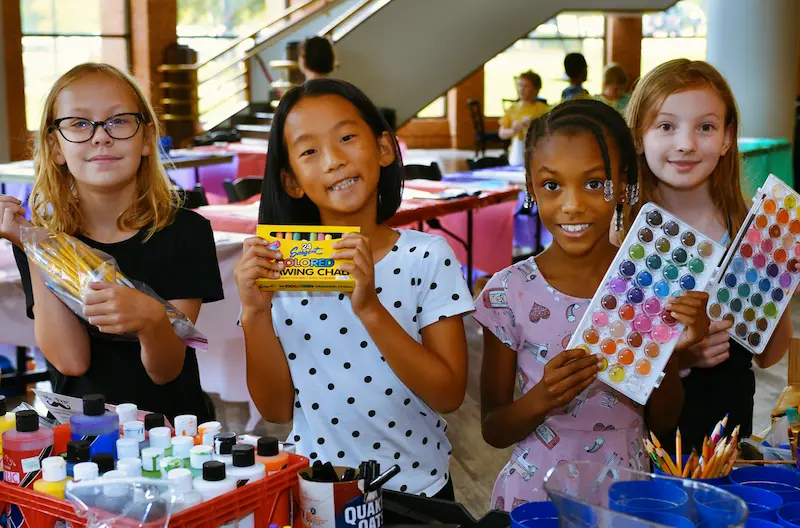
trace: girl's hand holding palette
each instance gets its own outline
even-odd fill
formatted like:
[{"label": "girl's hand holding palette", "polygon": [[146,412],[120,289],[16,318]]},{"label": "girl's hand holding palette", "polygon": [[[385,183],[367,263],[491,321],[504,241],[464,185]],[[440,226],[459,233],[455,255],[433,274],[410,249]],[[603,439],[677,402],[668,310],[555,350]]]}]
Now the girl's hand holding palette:
[{"label": "girl's hand holding palette", "polygon": [[708,312],[712,321],[727,320],[732,323],[731,336],[756,355],[763,352],[784,311],[789,303],[800,278],[800,195],[772,174],[756,194],[753,205],[741,229],[734,240],[725,260],[720,267],[721,271],[711,288]]},{"label": "girl's hand holding palette", "polygon": [[668,299],[684,291],[703,290],[709,282],[724,252],[723,247],[656,205],[649,202],[643,206],[608,271],[605,282],[597,291],[569,343],[567,349],[584,348],[590,353],[603,353],[603,366],[598,378],[619,392],[643,405],[661,381],[663,371],[671,355],[683,328],[664,307]]}]

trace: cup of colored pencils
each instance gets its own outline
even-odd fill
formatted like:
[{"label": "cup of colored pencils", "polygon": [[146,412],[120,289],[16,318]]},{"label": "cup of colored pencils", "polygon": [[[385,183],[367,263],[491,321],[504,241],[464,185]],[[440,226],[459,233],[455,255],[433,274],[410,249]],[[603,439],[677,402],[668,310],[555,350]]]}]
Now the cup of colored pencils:
[{"label": "cup of colored pencils", "polygon": [[710,437],[706,437],[699,449],[695,447],[687,457],[683,457],[680,430],[676,432],[676,455],[674,461],[662,446],[656,436],[651,432],[650,439],[644,438],[645,447],[656,468],[665,474],[683,478],[706,480],[727,477],[737,459],[739,426],[735,428],[729,437],[722,437],[727,419],[727,415],[715,428]]}]

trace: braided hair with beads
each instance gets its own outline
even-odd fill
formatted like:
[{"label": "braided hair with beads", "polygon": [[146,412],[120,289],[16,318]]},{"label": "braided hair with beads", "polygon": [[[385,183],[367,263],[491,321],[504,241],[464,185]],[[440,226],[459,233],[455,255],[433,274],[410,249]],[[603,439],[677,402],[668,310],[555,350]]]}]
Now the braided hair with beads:
[{"label": "braided hair with beads", "polygon": [[526,135],[525,146],[525,170],[527,180],[531,177],[531,158],[539,140],[547,138],[560,131],[571,132],[582,130],[591,132],[595,137],[601,149],[606,177],[604,188],[604,197],[607,202],[613,200],[614,193],[609,153],[606,138],[606,133],[613,139],[620,153],[621,163],[620,172],[626,175],[626,185],[624,198],[616,204],[616,231],[622,230],[623,212],[623,202],[633,206],[638,200],[638,179],[637,154],[630,130],[624,119],[615,109],[601,101],[589,99],[573,99],[560,104],[546,114],[531,122]]}]

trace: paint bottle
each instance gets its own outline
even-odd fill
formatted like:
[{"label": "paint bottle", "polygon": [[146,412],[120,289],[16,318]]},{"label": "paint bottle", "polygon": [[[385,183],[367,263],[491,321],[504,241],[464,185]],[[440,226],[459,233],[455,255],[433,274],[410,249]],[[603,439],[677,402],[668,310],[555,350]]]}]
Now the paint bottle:
[{"label": "paint bottle", "polygon": [[212,457],[213,451],[212,447],[205,445],[196,445],[190,449],[190,470],[195,478],[202,477],[204,463],[212,461]]},{"label": "paint bottle", "polygon": [[66,474],[71,477],[73,476],[74,466],[79,463],[90,461],[90,445],[88,441],[82,440],[73,440],[67,443]]},{"label": "paint bottle", "polygon": [[140,441],[135,437],[126,437],[118,439],[116,443],[117,451],[117,458],[121,460],[127,458],[140,458]]},{"label": "paint bottle", "polygon": [[[250,445],[237,445],[232,448],[232,466],[227,468],[228,475],[236,480],[237,488],[266,477],[266,469],[263,464],[255,462],[255,448]],[[255,528],[255,519],[254,514],[251,514],[237,521],[237,528]]]},{"label": "paint bottle", "polygon": [[175,427],[175,436],[177,437],[184,436],[193,437],[197,436],[198,428],[197,417],[194,415],[179,415],[175,417],[174,425]]},{"label": "paint bottle", "polygon": [[172,456],[171,435],[171,431],[169,428],[161,426],[162,427],[155,427],[149,430],[149,447],[154,447],[164,449],[164,456]]},{"label": "paint bottle", "polygon": [[102,486],[102,492],[98,497],[96,503],[97,508],[104,511],[117,514],[122,513],[125,509],[132,497],[129,491],[129,485],[125,483],[120,483],[116,484],[112,481],[126,478],[126,474],[118,470],[113,470],[103,474],[103,480],[108,482],[104,482]]},{"label": "paint bottle", "polygon": [[[24,410],[16,413],[16,421],[14,429],[9,429],[2,435],[3,443],[3,453],[4,481],[10,484],[28,488],[33,486],[34,482],[41,478],[41,466],[40,461],[52,455],[54,436],[53,429],[39,429],[39,416],[34,410]],[[8,503],[5,507],[6,520],[9,526],[22,526],[25,520],[18,506]]]},{"label": "paint bottle", "polygon": [[217,434],[214,439],[215,455],[212,459],[224,462],[229,468],[232,464],[232,449],[235,444],[236,446],[236,433],[228,432]]},{"label": "paint bottle", "polygon": [[138,417],[138,408],[136,404],[128,403],[123,403],[116,406],[115,410],[119,417],[120,429],[120,435],[124,438],[124,424],[131,421],[136,421]]},{"label": "paint bottle", "polygon": [[183,467],[183,460],[177,457],[168,456],[170,457],[164,457],[159,460],[159,468],[162,479],[166,479],[170,471],[174,469],[178,469]]},{"label": "paint bottle", "polygon": [[117,461],[117,470],[122,471],[130,478],[136,478],[142,476],[142,463],[141,459],[137,458],[123,458]]},{"label": "paint bottle", "polygon": [[233,478],[226,476],[226,467],[224,463],[219,461],[204,462],[201,477],[196,477],[193,482],[194,489],[200,493],[205,502],[226,493],[236,490],[236,482]]},{"label": "paint bottle", "polygon": [[[280,450],[278,438],[269,436],[258,438],[256,452],[256,462],[264,465],[268,476],[277,473],[288,466],[290,462],[288,453],[284,451]],[[290,504],[288,494],[282,494],[276,500],[273,515],[269,521],[282,526],[289,524],[290,516]]]},{"label": "paint bottle", "polygon": [[41,464],[42,468],[42,478],[34,482],[34,490],[61,500],[65,500],[65,489],[67,482],[73,479],[67,476],[67,463],[61,456],[55,457],[49,457],[43,460]]},{"label": "paint bottle", "polygon": [[161,497],[169,502],[171,498],[171,494],[175,496],[172,508],[173,514],[192,507],[203,502],[203,498],[199,491],[194,490],[193,483],[193,477],[191,471],[185,468],[179,468],[169,471],[167,478],[170,485],[170,490],[164,493]]},{"label": "paint bottle", "polygon": [[145,428],[145,433],[146,439],[149,439],[149,431],[156,427],[164,427],[165,425],[164,415],[160,413],[150,413],[145,416],[144,424]]},{"label": "paint bottle", "polygon": [[268,476],[276,473],[289,465],[289,455],[285,451],[281,451],[279,447],[279,442],[277,438],[269,436],[258,438],[257,446],[256,461],[264,465]]},{"label": "paint bottle", "polygon": [[220,422],[214,421],[199,424],[198,430],[198,434],[195,440],[195,445],[203,445],[214,446],[214,437],[221,432],[221,426]]},{"label": "paint bottle", "polygon": [[[2,434],[9,430],[14,428],[16,421],[14,413],[7,411],[7,402],[5,396],[0,395],[0,457],[2,457]],[[2,468],[0,468],[0,481],[2,478]]]},{"label": "paint bottle", "polygon": [[190,456],[191,450],[194,446],[194,440],[193,436],[176,436],[171,439],[172,452],[172,456],[177,457],[183,460],[182,468],[191,469]]},{"label": "paint bottle", "polygon": [[160,460],[164,457],[164,450],[161,448],[149,447],[142,450],[141,454],[142,456],[142,475],[149,478],[160,479],[161,475],[159,464]]},{"label": "paint bottle", "polygon": [[114,412],[105,410],[105,400],[104,396],[97,394],[83,396],[83,413],[72,415],[70,419],[71,440],[90,440],[90,451],[92,455],[100,453],[110,453],[116,459],[116,441],[119,437],[119,416]]},{"label": "paint bottle", "polygon": [[125,438],[138,440],[139,444],[139,450],[143,449],[148,446],[145,439],[145,427],[143,422],[134,420],[123,423],[123,437]]},{"label": "paint bottle", "polygon": [[[75,465],[73,469],[74,476],[72,481],[67,483],[66,489],[69,490],[72,484],[77,482],[93,480],[99,478],[99,472],[97,464],[93,462],[83,462]],[[80,500],[84,502],[89,508],[94,506],[97,498],[101,491],[99,487],[82,489],[80,493]]]},{"label": "paint bottle", "polygon": [[104,476],[104,474],[110,471],[114,470],[115,464],[114,456],[109,453],[98,453],[93,455],[91,461],[97,464],[100,476]]}]

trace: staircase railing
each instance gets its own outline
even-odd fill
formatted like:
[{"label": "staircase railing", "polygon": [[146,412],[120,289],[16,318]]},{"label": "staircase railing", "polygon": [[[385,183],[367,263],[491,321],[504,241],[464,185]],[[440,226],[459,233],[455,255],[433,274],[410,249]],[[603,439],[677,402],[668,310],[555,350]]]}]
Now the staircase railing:
[{"label": "staircase railing", "polygon": [[323,29],[320,34],[327,36],[334,42],[366,19],[379,9],[392,0],[362,0],[353,6],[344,14]]},{"label": "staircase railing", "polygon": [[[259,53],[266,45],[266,40],[309,14],[324,8],[339,0],[302,0],[266,22],[263,26],[249,34],[236,39],[220,52],[203,62],[192,64],[166,64],[159,66],[158,71],[164,74],[165,80],[159,84],[161,95],[160,106],[165,110],[161,117],[169,129],[170,122],[195,123],[195,132],[210,129],[249,105],[250,99],[249,59]],[[269,80],[269,74],[262,64],[262,68]]]}]

